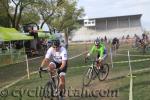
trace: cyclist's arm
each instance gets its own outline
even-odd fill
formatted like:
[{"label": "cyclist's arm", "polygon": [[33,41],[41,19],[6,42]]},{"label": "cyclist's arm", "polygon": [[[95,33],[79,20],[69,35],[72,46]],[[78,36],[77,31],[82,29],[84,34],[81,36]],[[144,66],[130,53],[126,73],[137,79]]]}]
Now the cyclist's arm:
[{"label": "cyclist's arm", "polygon": [[67,62],[67,60],[63,60],[61,65],[60,68],[61,70],[66,66]]},{"label": "cyclist's arm", "polygon": [[101,47],[99,51],[100,56],[99,59],[102,59],[104,55],[104,47]]},{"label": "cyclist's arm", "polygon": [[90,54],[92,54],[95,50],[95,46],[93,46],[89,53]]},{"label": "cyclist's arm", "polygon": [[65,49],[62,54],[62,63],[60,67],[61,70],[66,66],[68,57],[67,55],[67,51]]},{"label": "cyclist's arm", "polygon": [[50,62],[48,58],[44,58],[41,64],[41,67],[48,66],[49,62]]},{"label": "cyclist's arm", "polygon": [[41,67],[48,66],[49,62],[50,62],[50,58],[52,53],[52,49],[51,48],[49,49],[48,50],[45,56],[45,57],[42,62],[41,65]]}]

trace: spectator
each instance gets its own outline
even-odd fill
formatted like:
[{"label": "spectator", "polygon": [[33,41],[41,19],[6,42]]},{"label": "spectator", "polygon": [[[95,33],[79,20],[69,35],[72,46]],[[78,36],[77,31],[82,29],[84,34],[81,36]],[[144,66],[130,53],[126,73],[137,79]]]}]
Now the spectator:
[{"label": "spectator", "polygon": [[105,35],[104,40],[106,44],[107,42],[107,37]]},{"label": "spectator", "polygon": [[34,39],[37,39],[38,38],[38,34],[37,31],[33,30],[33,27],[29,27],[28,30],[29,28],[29,34],[30,36],[34,36]]}]

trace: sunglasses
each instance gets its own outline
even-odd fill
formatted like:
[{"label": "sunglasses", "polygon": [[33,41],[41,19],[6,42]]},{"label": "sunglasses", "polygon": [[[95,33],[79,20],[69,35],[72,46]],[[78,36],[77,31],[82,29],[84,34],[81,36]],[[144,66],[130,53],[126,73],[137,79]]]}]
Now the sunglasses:
[{"label": "sunglasses", "polygon": [[57,48],[59,47],[53,46],[53,48]]}]

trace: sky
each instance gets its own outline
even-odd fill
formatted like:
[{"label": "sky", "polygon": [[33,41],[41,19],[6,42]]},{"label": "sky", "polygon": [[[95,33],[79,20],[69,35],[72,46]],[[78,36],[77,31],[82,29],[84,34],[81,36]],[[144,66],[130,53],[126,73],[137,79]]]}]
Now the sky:
[{"label": "sky", "polygon": [[150,0],[78,0],[78,8],[81,7],[83,7],[85,11],[85,13],[88,18],[107,17],[116,16],[129,15],[138,14],[142,14],[141,20],[142,24],[142,26],[145,30],[149,30],[150,32]]}]

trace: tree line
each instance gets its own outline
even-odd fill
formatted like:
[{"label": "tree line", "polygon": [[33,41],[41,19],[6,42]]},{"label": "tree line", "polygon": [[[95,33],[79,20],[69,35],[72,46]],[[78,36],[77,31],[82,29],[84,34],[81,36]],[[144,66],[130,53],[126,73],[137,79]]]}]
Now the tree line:
[{"label": "tree line", "polygon": [[65,40],[68,40],[68,36],[71,31],[76,28],[79,27],[78,20],[80,18],[84,16],[84,11],[83,7],[77,7],[77,4],[78,0],[0,0],[0,26],[9,27],[15,28],[15,29],[19,30],[21,26],[22,25],[30,23],[39,23],[40,20],[41,22],[40,28],[42,28],[45,23],[48,25],[50,31],[51,30],[56,29],[57,31],[65,33]]}]

